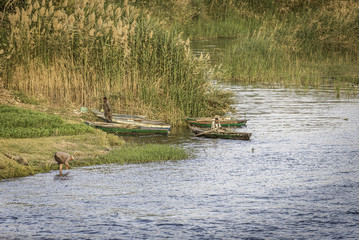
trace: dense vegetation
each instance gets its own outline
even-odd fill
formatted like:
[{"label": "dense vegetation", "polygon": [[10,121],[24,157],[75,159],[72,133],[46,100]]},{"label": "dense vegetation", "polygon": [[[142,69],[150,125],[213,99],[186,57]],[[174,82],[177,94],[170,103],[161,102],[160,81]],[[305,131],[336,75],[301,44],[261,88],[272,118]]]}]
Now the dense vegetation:
[{"label": "dense vegetation", "polygon": [[30,110],[3,105],[0,105],[0,138],[30,138],[50,136],[59,136],[80,134],[93,131],[93,129],[84,124],[73,124],[65,123],[63,119],[58,116]]},{"label": "dense vegetation", "polygon": [[137,4],[168,20],[168,22],[181,29],[185,35],[191,38],[209,38],[228,37],[235,38],[233,45],[224,52],[223,57],[219,64],[222,64],[222,72],[220,78],[247,84],[263,83],[302,86],[318,86],[324,84],[333,84],[337,87],[359,85],[359,66],[358,62],[359,46],[359,2],[352,0],[339,1],[335,0],[294,0],[290,1],[276,0],[267,1],[257,0],[196,0],[176,1],[153,0],[155,1],[137,1]]},{"label": "dense vegetation", "polygon": [[207,70],[207,60],[205,56],[197,57],[192,55],[189,46],[189,40],[184,40],[175,28],[167,29],[164,24],[125,1],[85,0],[73,1],[28,0],[11,2],[4,10],[1,23],[0,58],[1,65],[0,74],[6,88],[17,90],[27,95],[59,104],[72,104],[96,107],[104,95],[110,97],[113,107],[123,113],[140,114],[169,120],[173,123],[180,123],[185,115],[195,116],[222,113],[227,109],[228,105],[219,91],[213,88],[205,77]]},{"label": "dense vegetation", "polygon": [[350,86],[357,88],[359,81],[358,55],[359,51],[359,2],[354,0],[339,1],[335,0],[275,0],[271,1],[251,0],[150,0],[137,1],[117,0],[62,0],[58,1],[44,0],[2,1],[0,8],[3,12],[0,17],[0,77],[6,88],[17,90],[27,95],[59,104],[71,104],[95,107],[103,95],[108,95],[115,109],[124,113],[139,114],[168,120],[178,125],[185,115],[192,116],[220,114],[228,109],[228,95],[215,89],[209,82],[207,57],[194,57],[190,49],[190,39],[227,37],[234,39],[233,43],[223,54],[218,65],[222,66],[216,73],[218,78],[243,84],[265,84],[291,86],[319,86],[325,84],[335,85],[337,89]]}]

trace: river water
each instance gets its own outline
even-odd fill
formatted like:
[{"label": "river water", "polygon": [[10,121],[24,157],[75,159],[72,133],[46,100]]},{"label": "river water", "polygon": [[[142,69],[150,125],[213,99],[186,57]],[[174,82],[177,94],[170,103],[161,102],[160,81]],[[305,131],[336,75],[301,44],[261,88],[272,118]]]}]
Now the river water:
[{"label": "river water", "polygon": [[135,138],[141,142],[169,142],[184,147],[193,153],[193,157],[187,160],[130,165],[106,165],[71,169],[69,175],[60,177],[54,172],[0,182],[0,239],[217,239],[359,239],[359,98],[336,98],[331,88],[316,90],[273,89],[233,86],[224,86],[234,91],[236,102],[235,107],[240,115],[248,119],[247,127],[239,130],[253,133],[251,141],[244,141],[195,138],[187,128],[176,131],[168,137],[149,137]]}]

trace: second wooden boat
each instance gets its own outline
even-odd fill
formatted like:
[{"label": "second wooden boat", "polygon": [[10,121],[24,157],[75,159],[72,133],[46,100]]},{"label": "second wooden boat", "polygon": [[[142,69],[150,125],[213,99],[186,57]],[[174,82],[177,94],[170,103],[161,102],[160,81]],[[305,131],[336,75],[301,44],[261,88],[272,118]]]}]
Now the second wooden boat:
[{"label": "second wooden boat", "polygon": [[[246,119],[236,119],[228,117],[221,117],[220,116],[219,121],[222,127],[238,127],[245,126],[247,121]],[[210,118],[206,117],[208,118],[186,118],[187,123],[192,126],[207,128],[210,128],[212,123],[215,119],[216,118]]]},{"label": "second wooden boat", "polygon": [[235,132],[225,128],[218,129],[214,130],[210,129],[206,129],[190,126],[190,128],[198,137],[217,138],[226,139],[245,140],[250,140],[252,133]]}]

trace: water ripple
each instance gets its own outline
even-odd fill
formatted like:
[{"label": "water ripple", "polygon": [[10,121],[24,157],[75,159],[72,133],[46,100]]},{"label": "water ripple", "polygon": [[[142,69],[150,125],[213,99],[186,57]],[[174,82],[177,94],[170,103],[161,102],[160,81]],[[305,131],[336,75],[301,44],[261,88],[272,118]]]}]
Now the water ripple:
[{"label": "water ripple", "polygon": [[[253,139],[247,142],[216,139],[205,139],[193,137],[188,129],[182,129],[167,138],[163,137],[140,138],[141,142],[173,143],[193,150],[195,157],[188,160],[122,166],[115,164],[72,169],[68,176],[57,176],[56,172],[0,182],[0,239],[287,239],[355,239],[359,234],[359,175],[359,99],[337,99],[321,92],[284,89],[279,90],[228,86],[235,90],[238,112],[249,119],[247,127],[239,130],[253,132]],[[127,141],[140,141],[137,137]]]}]

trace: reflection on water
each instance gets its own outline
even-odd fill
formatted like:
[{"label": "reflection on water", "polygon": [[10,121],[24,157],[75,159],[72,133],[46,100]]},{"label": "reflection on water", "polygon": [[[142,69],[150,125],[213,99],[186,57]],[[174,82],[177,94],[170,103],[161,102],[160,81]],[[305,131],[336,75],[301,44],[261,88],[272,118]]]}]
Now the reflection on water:
[{"label": "reflection on water", "polygon": [[167,238],[182,239],[355,239],[359,234],[359,120],[359,99],[338,99],[323,91],[313,90],[267,89],[233,86],[227,86],[235,92],[237,113],[249,120],[244,130],[253,133],[251,141],[196,138],[188,129],[180,129],[167,137],[159,136],[132,138],[132,141],[178,144],[194,152],[194,157],[188,160],[132,165],[107,165],[70,169],[68,176],[57,176],[58,171],[24,178],[0,182],[0,239],[162,239]]},{"label": "reflection on water", "polygon": [[62,175],[60,175],[58,174],[54,176],[54,180],[60,180],[58,181],[65,180],[71,180],[72,178],[73,177],[69,176],[69,172],[70,174],[69,170],[63,170],[63,171]]},{"label": "reflection on water", "polygon": [[192,40],[190,46],[192,51],[196,56],[200,56],[201,54],[205,55],[209,54],[210,56],[210,63],[213,65],[218,65],[219,60],[224,52],[225,49],[230,47],[234,45],[238,39],[236,38],[222,38],[218,39],[214,39],[196,40]]}]

